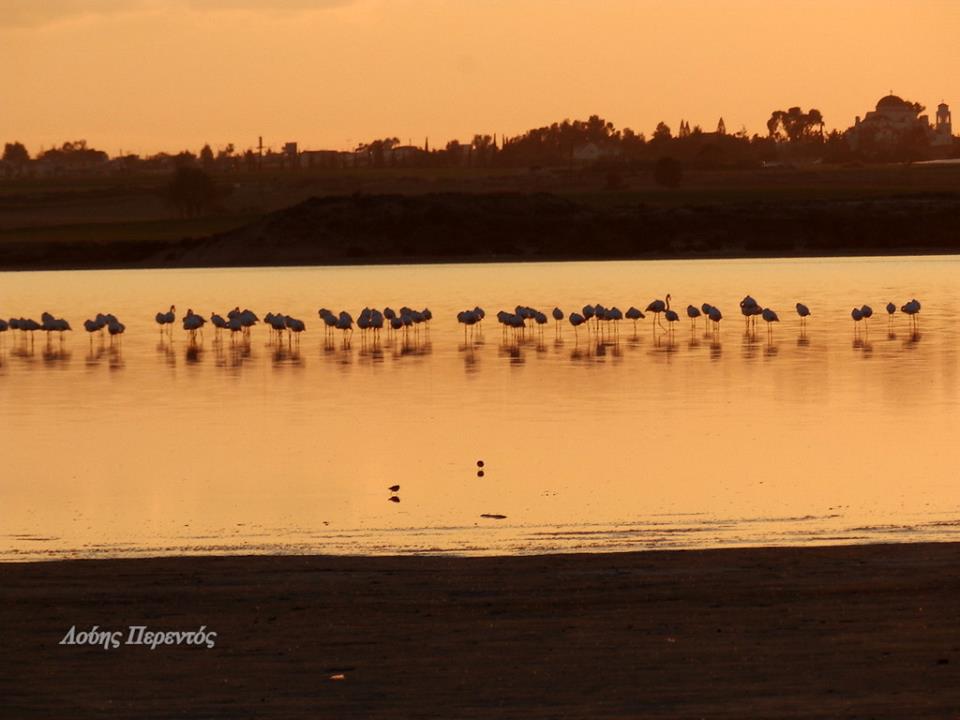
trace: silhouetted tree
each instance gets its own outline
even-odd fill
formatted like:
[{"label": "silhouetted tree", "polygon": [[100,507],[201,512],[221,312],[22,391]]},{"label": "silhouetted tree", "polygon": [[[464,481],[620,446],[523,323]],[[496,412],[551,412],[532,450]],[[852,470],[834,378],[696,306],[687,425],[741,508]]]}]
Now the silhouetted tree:
[{"label": "silhouetted tree", "polygon": [[217,189],[210,175],[200,168],[182,166],[177,168],[166,190],[167,200],[183,217],[192,217],[214,208],[218,197]]},{"label": "silhouetted tree", "polygon": [[659,185],[672,188],[678,186],[682,180],[683,172],[681,163],[677,160],[669,156],[665,156],[658,159],[653,170],[653,175],[654,179]]},{"label": "silhouetted tree", "polygon": [[86,140],[66,141],[59,147],[55,147],[42,153],[38,158],[53,162],[57,164],[69,167],[74,167],[108,161],[108,156],[106,152],[88,147]]},{"label": "silhouetted tree", "polygon": [[476,134],[473,139],[471,145],[475,164],[479,166],[489,165],[495,150],[492,136]]},{"label": "silhouetted tree", "polygon": [[816,138],[822,140],[824,121],[820,110],[812,109],[805,114],[800,107],[791,107],[787,111],[777,110],[772,113],[767,125],[769,135],[778,141],[787,138],[791,143],[795,143]]},{"label": "silhouetted tree", "polygon": [[656,141],[663,142],[671,139],[672,135],[670,127],[661,121],[657,125],[650,141]]},{"label": "silhouetted tree", "polygon": [[30,158],[29,153],[24,145],[21,142],[5,143],[2,159],[15,167],[19,176],[22,173],[23,167],[28,163]]},{"label": "silhouetted tree", "polygon": [[214,154],[210,145],[206,143],[201,150],[199,156],[200,161],[204,169],[208,171],[212,170],[214,166]]}]

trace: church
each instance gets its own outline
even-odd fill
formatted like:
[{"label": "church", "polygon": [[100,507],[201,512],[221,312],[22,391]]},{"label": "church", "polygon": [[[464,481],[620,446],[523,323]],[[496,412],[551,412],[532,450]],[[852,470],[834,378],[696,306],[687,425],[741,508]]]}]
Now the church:
[{"label": "church", "polygon": [[931,124],[927,115],[920,115],[924,108],[918,104],[907,101],[891,93],[877,101],[875,110],[869,111],[862,120],[858,115],[853,126],[844,133],[851,149],[868,151],[894,147],[906,139],[924,137],[932,149],[946,149],[952,147],[954,140],[952,131],[951,114],[948,104],[942,103],[937,108],[935,124]]}]

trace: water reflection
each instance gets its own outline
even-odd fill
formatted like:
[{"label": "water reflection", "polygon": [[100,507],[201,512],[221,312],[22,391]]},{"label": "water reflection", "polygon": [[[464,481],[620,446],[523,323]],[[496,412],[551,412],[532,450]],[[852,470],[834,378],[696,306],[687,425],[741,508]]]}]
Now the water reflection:
[{"label": "water reflection", "polygon": [[[190,550],[392,551],[433,549],[470,552],[681,546],[888,537],[882,526],[910,527],[901,536],[960,533],[960,487],[953,481],[960,454],[952,440],[960,430],[960,330],[950,313],[960,300],[960,261],[924,259],[638,263],[107,272],[3,275],[4,288],[27,306],[54,292],[62,305],[93,316],[106,286],[114,311],[133,319],[122,338],[7,336],[0,362],[0,417],[5,434],[4,478],[0,491],[6,536],[0,536],[0,558],[19,553],[95,552]],[[314,317],[309,299],[319,285],[338,308],[364,298],[419,296],[435,310],[431,329],[344,333],[274,334],[262,324],[243,334],[190,338],[178,325],[158,337],[152,318],[158,306],[224,307],[223,298],[243,298],[249,307],[283,306],[299,317]],[[517,295],[542,308],[584,306],[601,286],[611,298],[635,298],[639,288],[665,286],[714,300],[735,324],[720,329],[607,324],[532,326],[519,334],[478,323],[466,331],[454,320],[459,307],[514,307]],[[901,316],[851,337],[850,299],[923,296],[924,341]],[[243,454],[194,453],[188,463],[161,441],[195,425],[212,427],[244,448]],[[738,324],[737,305],[748,279],[755,294],[784,317],[775,330]],[[37,464],[52,433],[70,447],[96,446],[105,436],[115,439],[109,462],[76,463],[76,453]],[[853,426],[865,437],[894,437],[906,425],[917,429],[909,456],[891,443],[871,443],[869,453],[849,453],[845,438]],[[645,454],[640,476],[630,447],[657,416],[656,451]],[[819,305],[807,331],[790,311],[797,298],[817,296]],[[383,503],[382,488],[397,483],[405,488],[403,505]],[[502,512],[510,523],[474,528],[481,512]],[[606,453],[584,452],[590,438],[602,438]],[[14,535],[56,537],[41,548]],[[485,482],[476,483],[474,462],[487,460]],[[690,428],[697,428],[697,453],[690,453]],[[901,521],[906,512],[941,517]],[[373,437],[384,452],[370,452]],[[922,474],[912,462],[925,457]]]}]

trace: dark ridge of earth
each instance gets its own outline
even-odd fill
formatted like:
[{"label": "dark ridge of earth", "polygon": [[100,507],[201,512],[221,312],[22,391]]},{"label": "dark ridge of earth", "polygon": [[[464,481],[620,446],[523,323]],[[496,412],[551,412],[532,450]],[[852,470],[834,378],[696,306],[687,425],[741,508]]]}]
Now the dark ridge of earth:
[{"label": "dark ridge of earth", "polygon": [[41,242],[6,244],[0,266],[12,269],[87,267],[176,267],[365,264],[396,262],[466,262],[538,260],[904,254],[956,253],[960,247],[960,193],[905,195],[865,199],[768,202],[751,201],[669,207],[635,204],[603,207],[547,193],[437,193],[421,195],[365,195],[314,197],[292,207],[272,213],[242,228],[202,238],[186,238],[178,242],[130,242],[47,245]]}]

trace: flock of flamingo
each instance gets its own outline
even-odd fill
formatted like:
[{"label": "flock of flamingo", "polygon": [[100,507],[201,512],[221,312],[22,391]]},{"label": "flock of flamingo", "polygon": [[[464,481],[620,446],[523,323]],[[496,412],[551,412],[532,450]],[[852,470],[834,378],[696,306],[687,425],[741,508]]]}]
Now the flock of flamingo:
[{"label": "flock of flamingo", "polygon": [[[580,311],[567,314],[557,306],[551,312],[556,334],[560,335],[565,318],[578,334],[581,326],[601,338],[619,336],[619,322],[625,319],[632,321],[636,332],[637,323],[652,314],[651,328],[673,332],[680,319],[679,313],[671,308],[671,295],[667,294],[664,299],[654,299],[642,311],[632,305],[625,313],[615,306],[608,308],[601,304],[586,305]],[[356,325],[364,337],[371,332],[376,338],[385,327],[390,332],[418,333],[421,326],[428,328],[433,316],[430,309],[416,310],[405,306],[396,311],[387,306],[382,311],[365,307],[355,320],[346,310],[336,313],[322,307],[318,312],[326,335],[340,331],[346,344]],[[502,310],[495,314],[505,336],[509,333],[519,339],[529,326],[542,332],[549,321],[548,315],[530,306],[517,306],[511,311]],[[27,318],[0,319],[0,333],[15,330],[32,339],[35,331],[47,332],[48,343],[52,333],[58,333],[62,341],[63,333],[72,330],[68,321],[43,312],[40,322]],[[217,334],[227,330],[232,336],[249,336],[252,327],[262,321],[253,311],[238,306],[223,315],[211,312],[210,321]],[[747,295],[738,304],[748,330],[755,328],[758,317],[766,323],[768,334],[773,332],[773,324],[780,322],[778,313]],[[262,319],[279,341],[286,333],[291,342],[307,329],[303,320],[281,313],[269,312]],[[687,305],[685,313],[693,329],[702,316],[705,331],[718,332],[723,315],[719,307],[703,302],[700,307]],[[85,320],[82,327],[91,335],[107,333],[112,339],[123,335],[127,327],[112,314],[98,313],[94,318]],[[481,307],[457,312],[457,321],[463,326],[465,337],[481,325],[487,314]],[[189,308],[181,320],[182,327],[194,343],[208,320]],[[175,306],[171,305],[167,311],[156,313],[155,320],[161,332],[171,333],[177,319]],[[873,315],[873,309],[865,304],[850,311],[856,333]],[[916,330],[921,303],[912,298],[898,309],[911,319],[912,327]],[[807,305],[797,301],[795,308],[802,328],[812,314]],[[892,301],[884,307],[891,322],[898,308]]]},{"label": "flock of flamingo", "polygon": [[[602,337],[619,334],[619,322],[624,319],[632,320],[635,331],[638,322],[651,313],[653,331],[658,327],[672,332],[676,324],[680,322],[680,315],[670,307],[672,297],[668,293],[664,299],[655,299],[648,304],[643,312],[632,305],[625,313],[615,306],[608,308],[601,304],[585,305],[580,312],[571,312],[568,316],[557,306],[551,312],[557,333],[561,333],[562,323],[565,318],[576,331],[582,326]],[[505,332],[523,333],[529,320],[540,332],[549,321],[546,314],[532,307],[518,306],[512,312],[500,311],[496,317]],[[767,333],[772,333],[774,323],[781,322],[778,313],[769,307],[764,307],[748,294],[738,304],[748,329],[755,328],[758,316],[767,323]],[[698,308],[691,304],[686,307],[685,313],[694,328],[699,318],[703,317],[706,330],[718,332],[723,315],[719,308],[709,303],[704,303]],[[465,338],[469,329],[479,326],[486,315],[481,307],[459,312],[457,318],[464,328]],[[912,325],[916,328],[921,305],[915,298],[900,307],[900,311],[910,317]],[[850,311],[858,332],[860,322],[868,320],[873,314],[872,308],[865,304]],[[806,326],[807,320],[812,314],[807,304],[796,302],[795,309],[802,327]],[[887,302],[886,309],[890,322],[898,308],[893,302]],[[668,322],[666,327],[662,324],[661,317]]]}]

